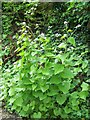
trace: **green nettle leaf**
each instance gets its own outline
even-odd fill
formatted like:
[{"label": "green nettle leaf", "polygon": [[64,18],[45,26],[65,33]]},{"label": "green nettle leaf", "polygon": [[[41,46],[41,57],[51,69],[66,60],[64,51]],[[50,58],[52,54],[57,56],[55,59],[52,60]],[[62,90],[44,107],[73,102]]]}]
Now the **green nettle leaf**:
[{"label": "green nettle leaf", "polygon": [[60,73],[60,74],[62,78],[73,78],[74,76],[74,75],[71,71],[71,70],[67,68],[66,67],[62,73]]},{"label": "green nettle leaf", "polygon": [[71,85],[70,81],[63,81],[63,83],[60,83],[58,86],[60,91],[61,91],[65,94],[69,92],[70,86]]},{"label": "green nettle leaf", "polygon": [[37,112],[39,113],[34,113],[33,115],[33,119],[34,118],[38,119],[41,118],[41,112]]},{"label": "green nettle leaf", "polygon": [[55,75],[63,71],[64,70],[64,66],[61,64],[55,64],[54,67],[54,71]]},{"label": "green nettle leaf", "polygon": [[14,102],[14,104],[18,106],[22,106],[23,104],[23,98],[21,97],[20,97],[16,98],[16,100]]},{"label": "green nettle leaf", "polygon": [[64,94],[60,95],[57,95],[56,99],[59,104],[62,105],[66,100],[66,95]]},{"label": "green nettle leaf", "polygon": [[75,41],[74,37],[69,37],[67,40],[67,42],[71,43],[73,46],[77,46],[75,45]]},{"label": "green nettle leaf", "polygon": [[83,82],[81,86],[82,87],[82,91],[88,91],[89,87],[89,85],[87,83]]}]

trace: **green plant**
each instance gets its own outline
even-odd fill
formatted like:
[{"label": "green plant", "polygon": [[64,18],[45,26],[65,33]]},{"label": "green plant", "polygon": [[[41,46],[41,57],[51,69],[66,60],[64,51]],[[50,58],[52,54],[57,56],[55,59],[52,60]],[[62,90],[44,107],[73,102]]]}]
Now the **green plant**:
[{"label": "green plant", "polygon": [[[8,77],[6,84],[4,82],[3,89],[4,99],[6,99],[7,107],[8,109],[15,110],[19,115],[24,117],[39,118],[47,118],[51,116],[51,118],[55,118],[59,117],[63,118],[67,118],[75,112],[77,114],[78,112],[78,117],[82,117],[82,112],[81,114],[80,109],[82,109],[82,103],[86,102],[86,99],[88,96],[89,85],[86,83],[83,75],[85,75],[87,71],[88,62],[84,57],[84,61],[83,59],[83,54],[86,54],[85,51],[82,55],[82,53],[77,53],[77,51],[78,47],[75,47],[75,39],[71,36],[66,35],[62,36],[60,40],[53,43],[54,42],[49,39],[51,38],[46,37],[44,33],[43,33],[33,40],[29,39],[27,34],[25,33],[21,34],[21,36],[17,36],[18,40],[17,42],[18,46],[22,46],[18,48],[19,54],[17,55],[21,56],[21,59],[17,61],[14,69],[17,73],[11,78]],[[88,117],[88,113],[86,113],[85,116]],[[7,90],[5,88],[6,86]]]},{"label": "green plant", "polygon": [[[19,56],[19,60],[13,63],[10,58],[6,64],[1,60],[0,67],[2,66],[2,81],[0,84],[2,85],[1,90],[2,88],[1,99],[6,103],[6,107],[9,111],[13,112],[13,111],[17,112],[20,116],[24,117],[33,118],[70,118],[89,118],[88,111],[89,84],[88,83],[89,79],[87,74],[88,68],[88,62],[87,55],[88,51],[87,47],[84,43],[85,37],[84,29],[80,34],[80,39],[78,33],[79,28],[81,28],[83,19],[84,16],[80,16],[76,15],[77,10],[83,10],[83,7],[84,3],[55,3],[55,7],[51,2],[52,10],[47,10],[47,3],[42,5],[41,3],[20,3],[16,4],[8,3],[4,5],[4,11],[6,10],[7,12],[13,10],[15,14],[14,13],[12,22],[18,25],[17,34],[15,30],[12,36],[15,40],[14,45],[13,45],[11,41],[11,46],[7,45],[6,50],[4,48],[4,53],[1,49],[0,56],[11,54],[10,53],[10,47],[13,47],[15,45],[15,51],[17,52],[17,56]],[[11,25],[11,19],[7,16],[3,16],[4,23],[3,27],[5,32],[4,31],[3,37],[4,41],[6,40],[5,44],[10,43],[10,39],[7,39],[6,35],[7,35],[9,31],[11,35],[10,25],[5,24],[8,20]],[[23,14],[24,18],[21,17],[21,14]],[[44,31],[43,34],[39,32]],[[80,26],[77,26],[79,22]],[[85,18],[87,19],[87,14]],[[75,31],[73,30],[75,26]],[[77,6],[77,9],[74,7]],[[40,11],[42,8],[42,12]],[[7,6],[12,5],[9,7]],[[79,41],[82,40],[83,42]],[[85,10],[84,13],[85,15]],[[68,26],[69,23],[69,28]]]}]

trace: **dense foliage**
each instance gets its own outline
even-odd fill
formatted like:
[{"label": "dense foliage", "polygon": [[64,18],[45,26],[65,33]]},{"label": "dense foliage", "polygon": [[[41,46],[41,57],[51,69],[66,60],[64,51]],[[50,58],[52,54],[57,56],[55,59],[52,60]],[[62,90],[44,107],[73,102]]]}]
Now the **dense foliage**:
[{"label": "dense foliage", "polygon": [[32,2],[32,3],[2,3],[3,11],[2,19],[3,21],[3,32],[2,49],[0,53],[2,60],[0,63],[2,72],[2,80],[0,84],[2,85],[2,91],[1,98],[5,103],[6,108],[10,111],[18,113],[20,116],[30,118],[85,118],[89,118],[89,79],[90,75],[88,65],[89,62],[87,42],[88,37],[86,25],[89,19],[89,15],[87,14],[86,7],[89,3],[73,3],[75,2],[67,3],[69,2],[63,3],[41,3],[37,2],[37,3]]}]

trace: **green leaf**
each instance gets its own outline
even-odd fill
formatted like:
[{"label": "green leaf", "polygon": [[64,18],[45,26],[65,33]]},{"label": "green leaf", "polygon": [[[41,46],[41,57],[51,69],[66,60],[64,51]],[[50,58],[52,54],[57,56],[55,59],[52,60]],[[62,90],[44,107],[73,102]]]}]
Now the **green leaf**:
[{"label": "green leaf", "polygon": [[50,83],[53,84],[59,84],[61,81],[61,77],[60,79],[59,75],[54,75],[56,76],[52,76],[50,80]]},{"label": "green leaf", "polygon": [[59,90],[57,86],[50,86],[49,91],[47,94],[49,95],[47,96],[52,96],[57,95]]},{"label": "green leaf", "polygon": [[10,88],[9,91],[9,96],[13,96],[15,93],[15,88],[13,87],[14,88]]},{"label": "green leaf", "polygon": [[25,106],[23,106],[23,111],[26,111],[26,113],[29,109],[29,104]]},{"label": "green leaf", "polygon": [[64,94],[60,95],[59,94],[56,98],[57,102],[61,105],[66,101],[66,95]]},{"label": "green leaf", "polygon": [[84,99],[85,101],[87,96],[88,96],[88,92],[86,91],[83,91],[79,92],[79,94],[80,98]]},{"label": "green leaf", "polygon": [[61,114],[61,108],[55,108],[54,111],[54,115],[57,116]]},{"label": "green leaf", "polygon": [[54,54],[50,52],[46,52],[45,56],[46,55],[48,57],[54,57],[55,55]]},{"label": "green leaf", "polygon": [[41,119],[41,112],[38,112],[33,114],[33,118],[39,119],[40,117]]},{"label": "green leaf", "polygon": [[14,102],[14,104],[18,106],[22,106],[23,104],[23,98],[22,97],[18,97]]},{"label": "green leaf", "polygon": [[75,44],[75,39],[73,37],[69,37],[67,40],[67,42],[71,43],[73,46],[77,46]]},{"label": "green leaf", "polygon": [[83,82],[81,86],[82,87],[82,91],[88,91],[89,87],[89,85],[87,83]]},{"label": "green leaf", "polygon": [[55,75],[63,71],[64,70],[64,66],[61,64],[55,64],[54,67],[54,71]]},{"label": "green leaf", "polygon": [[74,75],[71,71],[70,69],[66,68],[65,68],[63,72],[60,74],[62,78],[73,78],[74,76]]},{"label": "green leaf", "polygon": [[74,97],[74,99],[78,98],[78,92],[73,92],[71,95],[73,99]]},{"label": "green leaf", "polygon": [[10,104],[11,104],[15,101],[15,97],[14,99],[13,97],[9,99]]},{"label": "green leaf", "polygon": [[85,69],[88,65],[88,61],[86,60],[82,62],[82,69]]},{"label": "green leaf", "polygon": [[72,111],[67,105],[64,109],[65,113],[68,114]]},{"label": "green leaf", "polygon": [[62,81],[64,82],[58,85],[60,91],[61,91],[65,94],[69,92],[70,86],[71,85],[70,81]]},{"label": "green leaf", "polygon": [[40,87],[42,91],[43,92],[44,92],[49,89],[49,85],[43,85],[45,86],[40,86]]},{"label": "green leaf", "polygon": [[57,47],[66,49],[66,44],[64,43],[62,43]]}]

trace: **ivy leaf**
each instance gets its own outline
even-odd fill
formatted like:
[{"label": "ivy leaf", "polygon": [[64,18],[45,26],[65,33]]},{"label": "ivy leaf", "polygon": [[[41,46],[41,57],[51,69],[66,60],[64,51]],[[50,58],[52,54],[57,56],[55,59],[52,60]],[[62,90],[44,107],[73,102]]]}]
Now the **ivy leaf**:
[{"label": "ivy leaf", "polygon": [[86,91],[83,91],[79,92],[79,94],[80,98],[84,99],[85,101],[87,96],[88,96],[88,92]]},{"label": "ivy leaf", "polygon": [[70,85],[71,85],[70,81],[62,81],[64,82],[58,85],[60,92],[61,90],[64,94],[68,93],[69,89],[70,89]]},{"label": "ivy leaf", "polygon": [[55,75],[63,71],[64,70],[64,66],[61,64],[55,64],[54,67],[54,71]]},{"label": "ivy leaf", "polygon": [[56,98],[57,102],[61,105],[66,101],[66,95],[64,94],[60,95],[59,94]]},{"label": "ivy leaf", "polygon": [[48,92],[48,96],[53,96],[58,94],[58,90],[59,91],[57,86],[50,86],[49,90],[51,91]]},{"label": "ivy leaf", "polygon": [[65,113],[68,114],[72,111],[67,105],[64,109]]},{"label": "ivy leaf", "polygon": [[50,83],[53,84],[59,84],[61,82],[61,78],[57,75],[53,76],[52,76],[50,80]]},{"label": "ivy leaf", "polygon": [[67,42],[71,43],[73,46],[77,46],[75,44],[75,39],[73,37],[69,37],[67,40]]},{"label": "ivy leaf", "polygon": [[33,114],[33,118],[39,119],[40,117],[41,119],[41,112],[38,112]]},{"label": "ivy leaf", "polygon": [[72,71],[67,68],[65,68],[63,72],[60,74],[62,78],[73,78],[74,76],[75,75],[71,72]]},{"label": "ivy leaf", "polygon": [[81,86],[82,87],[82,91],[88,91],[89,85],[87,83],[83,82]]},{"label": "ivy leaf", "polygon": [[43,92],[44,92],[49,89],[49,85],[43,85],[45,86],[40,86],[40,87],[42,91]]},{"label": "ivy leaf", "polygon": [[54,115],[57,116],[61,114],[61,108],[55,108],[54,111]]}]

